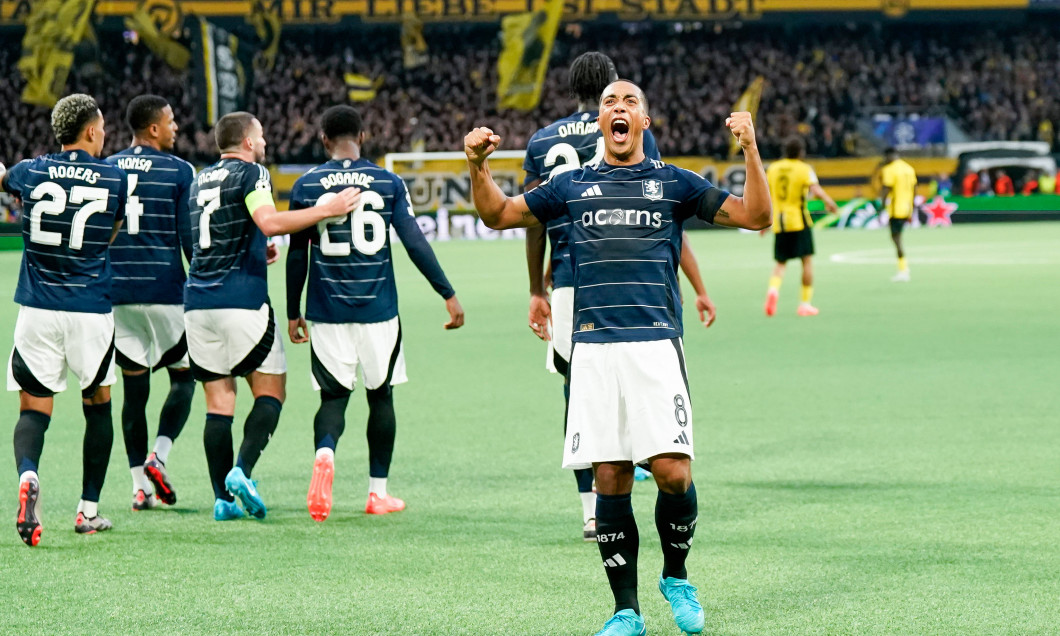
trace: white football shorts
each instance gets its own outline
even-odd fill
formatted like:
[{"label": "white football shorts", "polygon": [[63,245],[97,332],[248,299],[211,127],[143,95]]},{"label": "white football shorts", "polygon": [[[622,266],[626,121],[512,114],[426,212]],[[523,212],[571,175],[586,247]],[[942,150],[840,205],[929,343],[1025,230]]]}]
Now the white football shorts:
[{"label": "white football shorts", "polygon": [[271,305],[265,303],[258,310],[228,308],[190,310],[184,314],[191,368],[197,381],[210,381],[229,376],[243,377],[255,371],[267,374],[278,375],[286,373],[286,362],[282,339]]},{"label": "white football shorts", "polygon": [[548,343],[546,363],[546,369],[552,373],[561,373],[557,368],[556,356],[563,360],[559,365],[569,367],[569,363],[571,354],[574,310],[574,287],[564,287],[553,290],[550,299],[552,322],[550,326],[551,339]]},{"label": "white football shorts", "polygon": [[112,313],[104,314],[57,311],[21,306],[15,325],[14,345],[8,364],[8,391],[24,390],[37,397],[46,397],[65,390],[68,372],[72,371],[78,379],[84,397],[90,397],[98,387],[114,385],[116,378],[114,364],[114,318]]},{"label": "white football shorts", "polygon": [[595,343],[576,343],[573,347],[570,376],[570,397],[564,455],[562,466],[569,469],[589,468],[594,462],[630,461],[638,463],[663,453],[678,453],[693,458],[692,412],[687,386],[682,343],[680,339],[633,342]]},{"label": "white football shorts", "polygon": [[188,368],[187,341],[185,335],[184,310],[182,305],[142,304],[114,305],[116,359],[119,366],[130,371],[148,369],[155,370],[166,367],[177,368]]},{"label": "white football shorts", "polygon": [[399,318],[395,317],[387,321],[375,323],[310,323],[310,339],[312,363],[312,381],[314,389],[332,394],[340,394],[355,389],[358,368],[360,369],[366,389],[373,390],[386,384],[395,385],[407,382],[406,370]]}]

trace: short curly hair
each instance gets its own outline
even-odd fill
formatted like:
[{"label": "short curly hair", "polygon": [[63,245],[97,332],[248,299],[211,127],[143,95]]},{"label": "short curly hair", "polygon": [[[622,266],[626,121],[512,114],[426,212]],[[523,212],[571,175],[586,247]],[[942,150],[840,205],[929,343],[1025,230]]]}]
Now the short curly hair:
[{"label": "short curly hair", "polygon": [[51,114],[51,125],[53,133],[60,144],[65,145],[76,143],[86,126],[101,116],[100,108],[94,98],[86,94],[72,94],[59,100],[54,107]]},{"label": "short curly hair", "polygon": [[333,140],[342,137],[357,137],[363,130],[362,118],[359,112],[352,107],[345,105],[337,105],[329,108],[325,111],[321,119],[321,129],[326,137]]}]

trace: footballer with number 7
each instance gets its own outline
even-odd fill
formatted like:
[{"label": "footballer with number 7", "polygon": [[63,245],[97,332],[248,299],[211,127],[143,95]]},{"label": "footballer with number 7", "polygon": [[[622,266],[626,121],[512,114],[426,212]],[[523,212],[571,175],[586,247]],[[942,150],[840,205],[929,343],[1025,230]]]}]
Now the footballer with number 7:
[{"label": "footballer with number 7", "polygon": [[[464,137],[475,206],[485,224],[494,229],[531,226],[559,218],[569,218],[575,318],[570,369],[570,400],[563,468],[594,468],[597,486],[597,543],[615,599],[615,612],[597,636],[634,636],[647,633],[637,598],[637,561],[639,537],[630,499],[636,463],[648,462],[659,489],[655,514],[664,560],[659,586],[680,629],[695,634],[704,629],[704,613],[684,567],[697,520],[697,500],[690,469],[693,456],[692,413],[683,355],[681,307],[676,272],[680,254],[683,222],[694,216],[717,225],[759,230],[772,224],[771,200],[749,112],[733,113],[725,122],[744,150],[747,177],[743,198],[718,189],[696,173],[644,157],[643,134],[651,124],[644,92],[630,81],[616,80],[605,89],[600,100],[599,125],[606,147],[600,164],[558,174],[524,195],[507,197],[492,179],[487,158],[500,145],[501,139],[488,128],[476,128]],[[587,188],[599,188],[601,196],[580,197]]]}]

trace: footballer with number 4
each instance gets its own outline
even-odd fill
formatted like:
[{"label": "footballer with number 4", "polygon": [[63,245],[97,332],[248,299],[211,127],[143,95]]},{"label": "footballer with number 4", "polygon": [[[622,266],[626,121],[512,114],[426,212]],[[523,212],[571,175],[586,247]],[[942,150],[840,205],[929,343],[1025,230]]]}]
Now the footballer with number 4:
[{"label": "footballer with number 4", "polygon": [[[464,324],[464,311],[414,217],[408,189],[401,178],[360,156],[365,134],[360,114],[353,107],[342,105],[329,108],[322,115],[320,138],[331,160],[298,178],[291,193],[292,211],[318,205],[355,186],[361,189],[361,205],[349,215],[328,219],[293,236],[287,259],[287,307],[289,336],[293,344],[310,342],[313,387],[320,392],[321,403],[314,420],[315,461],[306,506],[315,521],[325,521],[331,509],[335,448],[345,428],[345,412],[360,368],[369,409],[367,428],[369,467],[369,491],[364,512],[379,515],[405,510],[405,502],[387,493],[387,483],[396,434],[392,386],[407,382],[390,235],[392,227],[415,265],[445,302],[449,317],[444,329],[456,329]],[[301,295],[309,275],[306,317],[301,316]]]},{"label": "footballer with number 4", "polygon": [[[126,172],[129,184],[125,223],[111,247],[115,333],[116,362],[122,370],[123,387],[122,432],[133,481],[132,510],[147,510],[161,502],[170,505],[176,504],[176,492],[164,467],[171,447],[188,420],[194,391],[194,383],[187,355],[183,301],[185,278],[182,254],[191,261],[191,234],[187,196],[195,172],[190,164],[172,154],[178,129],[171,106],[163,97],[143,94],[130,100],[125,118],[133,137],[131,146],[105,159]],[[148,455],[148,428],[146,409],[150,393],[152,373],[166,367],[171,386],[161,411],[153,451]]]},{"label": "footballer with number 4", "polygon": [[[576,57],[569,70],[570,95],[578,101],[578,111],[537,131],[529,140],[523,168],[526,174],[524,189],[530,190],[557,174],[598,162],[604,155],[604,141],[597,122],[599,97],[604,88],[618,78],[613,61],[603,53],[592,51]],[[569,402],[569,365],[573,319],[573,278],[569,250],[569,221],[558,217],[541,226],[526,228],[526,251],[530,285],[529,326],[538,337],[549,342],[546,369],[564,376],[564,402]],[[709,327],[715,317],[715,308],[706,291],[691,247],[683,235],[680,265],[696,293],[695,304],[704,325]],[[592,469],[586,468],[573,470],[583,510],[582,538],[586,541],[596,541],[595,504]],[[643,142],[646,159],[661,159],[651,130],[645,130]],[[546,295],[544,267],[546,232],[550,251],[551,295]],[[589,188],[580,196],[588,198],[602,195],[598,190]],[[636,472],[638,479],[645,479],[651,475],[638,466]]]},{"label": "footballer with number 4", "polygon": [[110,389],[114,382],[114,320],[112,310],[109,248],[123,220],[127,194],[126,173],[98,159],[104,145],[104,119],[93,97],[75,93],[58,101],[51,112],[51,126],[62,151],[18,163],[0,178],[4,190],[24,201],[23,236],[25,247],[14,301],[20,306],[14,329],[14,346],[8,364],[8,389],[20,391],[20,416],[14,431],[14,452],[19,478],[19,505],[16,524],[19,535],[28,546],[39,545],[42,529],[39,512],[40,485],[37,471],[54,404],[54,394],[65,390],[68,371],[78,378],[86,424],[83,447],[83,486],[74,529],[83,535],[111,529],[112,524],[97,511],[113,441]]},{"label": "footballer with number 4", "polygon": [[[262,520],[267,510],[250,473],[277,427],[285,392],[286,365],[282,343],[268,296],[266,237],[295,233],[332,217],[343,217],[359,205],[360,191],[352,187],[318,206],[293,212],[277,212],[273,201],[270,174],[262,164],[266,146],[260,121],[248,112],[228,113],[217,122],[214,132],[221,160],[198,173],[190,190],[190,214],[193,236],[193,255],[185,291],[185,321],[191,367],[196,380],[203,383],[207,409],[204,439],[209,473],[215,495],[214,518],[219,521],[239,518],[244,515],[232,496],[239,497],[247,514]],[[244,427],[244,436],[234,467],[232,425],[236,410],[236,377],[246,377],[255,400]]]},{"label": "footballer with number 4", "polygon": [[[637,597],[637,558],[640,540],[630,498],[636,463],[648,462],[659,489],[654,515],[662,546],[663,568],[658,584],[680,630],[696,634],[704,629],[704,612],[684,567],[697,520],[697,501],[691,473],[693,453],[692,416],[682,343],[682,322],[677,277],[683,222],[693,216],[718,225],[760,230],[772,224],[770,196],[749,112],[732,113],[725,123],[744,150],[747,178],[742,198],[716,188],[696,173],[644,157],[643,134],[651,124],[644,92],[632,82],[618,79],[602,92],[598,119],[605,145],[604,158],[596,165],[560,173],[524,195],[509,198],[492,179],[487,159],[502,139],[486,127],[468,132],[465,143],[475,206],[486,226],[496,229],[531,226],[562,217],[570,221],[571,261],[574,279],[574,329],[570,368],[570,403],[563,463],[564,468],[594,468],[598,493],[596,514],[598,546],[615,600],[615,611],[598,636],[635,636],[647,633]],[[583,192],[599,189],[600,196],[582,197]]]}]

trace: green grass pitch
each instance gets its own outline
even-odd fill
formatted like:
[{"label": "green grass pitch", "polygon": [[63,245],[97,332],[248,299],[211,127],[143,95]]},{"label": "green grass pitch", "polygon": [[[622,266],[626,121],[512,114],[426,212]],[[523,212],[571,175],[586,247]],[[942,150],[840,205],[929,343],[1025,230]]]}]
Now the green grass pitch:
[{"label": "green grass pitch", "polygon": [[[907,232],[913,281],[892,285],[893,260],[884,231],[818,231],[816,318],[797,318],[798,268],[789,269],[776,318],[761,313],[771,256],[771,240],[734,232],[697,232],[691,237],[720,317],[705,331],[688,310],[686,348],[694,410],[700,519],[688,569],[707,611],[707,634],[1055,634],[1060,627],[1060,339],[1060,223],[967,226]],[[116,523],[113,532],[85,537],[72,532],[80,481],[81,413],[74,390],[59,396],[41,467],[44,532],[40,548],[26,549],[13,529],[17,490],[9,436],[18,411],[16,394],[0,396],[7,479],[0,482],[0,577],[0,633],[305,634],[592,634],[611,613],[610,594],[595,546],[580,540],[580,509],[571,473],[560,470],[562,399],[560,379],[543,372],[544,350],[526,326],[526,281],[522,242],[452,242],[434,246],[468,314],[465,329],[443,333],[444,305],[397,249],[402,316],[411,382],[395,389],[399,431],[389,489],[409,502],[407,511],[377,519],[362,514],[367,488],[364,392],[355,393],[338,453],[334,510],[325,524],[311,522],[304,505],[313,458],[311,423],[318,402],[308,380],[308,349],[289,345],[289,395],[277,433],[254,473],[270,511],[266,521],[214,522],[201,440],[204,415],[201,389],[188,426],[169,459],[180,500],[175,508],[133,514],[120,429],[121,388],[115,393],[115,447],[100,509]],[[656,487],[649,482],[636,485],[633,502],[641,523],[641,601],[651,635],[678,633],[654,584],[662,563],[652,515]],[[8,352],[17,309],[11,301],[21,254],[0,252],[0,350]],[[150,410],[154,419],[165,391],[164,374],[155,377]],[[282,303],[282,263],[271,268],[272,297]],[[243,384],[235,438],[250,404]]]}]

